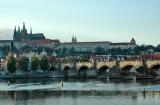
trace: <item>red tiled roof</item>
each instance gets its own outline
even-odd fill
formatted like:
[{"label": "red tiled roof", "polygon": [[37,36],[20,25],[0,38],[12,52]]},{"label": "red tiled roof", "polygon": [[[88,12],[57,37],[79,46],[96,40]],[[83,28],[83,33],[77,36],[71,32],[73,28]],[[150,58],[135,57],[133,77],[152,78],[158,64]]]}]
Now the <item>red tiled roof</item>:
[{"label": "red tiled roof", "polygon": [[43,40],[30,40],[26,41],[29,45],[38,44],[47,44],[60,42],[57,40],[45,39],[41,39]]}]

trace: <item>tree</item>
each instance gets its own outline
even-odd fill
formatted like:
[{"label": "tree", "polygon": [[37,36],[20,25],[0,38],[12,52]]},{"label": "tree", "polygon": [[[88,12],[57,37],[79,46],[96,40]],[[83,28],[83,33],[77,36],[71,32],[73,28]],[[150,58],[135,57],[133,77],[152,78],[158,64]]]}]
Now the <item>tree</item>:
[{"label": "tree", "polygon": [[29,59],[28,57],[22,56],[20,60],[20,69],[26,71],[27,72],[28,71]]},{"label": "tree", "polygon": [[48,70],[49,66],[48,60],[46,56],[42,56],[40,62],[40,68],[44,71]]},{"label": "tree", "polygon": [[39,68],[39,59],[35,56],[33,56],[31,60],[31,68],[34,72],[35,71]]},{"label": "tree", "polygon": [[159,51],[160,53],[160,44],[159,45],[158,44],[156,48],[158,53]]},{"label": "tree", "polygon": [[61,52],[61,56],[62,56],[66,55],[67,51],[67,48],[64,47]]},{"label": "tree", "polygon": [[95,49],[95,53],[98,54],[104,54],[105,52],[105,50],[103,48],[99,47],[98,47]]},{"label": "tree", "polygon": [[73,56],[75,54],[75,50],[74,47],[73,47],[69,49],[69,54]]},{"label": "tree", "polygon": [[10,56],[7,63],[7,67],[8,71],[12,74],[15,73],[16,69],[16,62],[14,56]]}]

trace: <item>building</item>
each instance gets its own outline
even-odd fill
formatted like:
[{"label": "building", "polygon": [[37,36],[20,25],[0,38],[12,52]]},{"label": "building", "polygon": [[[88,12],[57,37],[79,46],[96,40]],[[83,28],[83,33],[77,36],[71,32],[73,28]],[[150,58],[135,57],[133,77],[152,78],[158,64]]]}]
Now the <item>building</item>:
[{"label": "building", "polygon": [[95,49],[99,47],[104,49],[105,50],[111,49],[114,48],[128,49],[129,48],[133,49],[134,48],[137,46],[136,42],[132,37],[132,40],[128,42],[117,43],[109,42],[111,41],[106,41],[88,42],[78,42],[76,37],[74,36],[72,37],[71,42],[66,42],[62,43],[58,40],[46,39],[46,38],[43,33],[32,33],[32,28],[30,28],[30,33],[26,28],[25,23],[23,23],[23,25],[22,30],[19,26],[17,27],[19,28],[15,27],[13,36],[13,40],[0,40],[0,47],[9,46],[13,46],[20,50],[23,47],[27,45],[33,48],[43,47],[54,48],[58,48],[62,49],[67,48],[65,49],[70,49],[74,48],[75,51],[86,51],[95,52]]},{"label": "building", "polygon": [[19,41],[23,42],[31,40],[45,40],[46,39],[43,33],[34,33],[33,35],[32,31],[32,27],[30,30],[30,32],[29,34],[25,26],[25,23],[23,23],[23,27],[21,30],[19,26],[18,25],[18,29],[17,31],[16,26],[14,30],[13,40],[15,41]]},{"label": "building", "polygon": [[69,49],[74,48],[75,51],[88,51],[95,52],[95,49],[99,47],[104,49],[105,50],[111,49],[114,48],[129,49],[129,48],[134,49],[136,47],[137,47],[136,41],[132,38],[133,39],[129,42],[114,43],[109,41],[105,41],[91,42],[77,42],[77,41],[76,37],[72,37],[72,42],[68,42],[60,43],[60,44],[59,48],[64,49],[64,48]]},{"label": "building", "polygon": [[54,48],[61,42],[58,40],[45,39],[41,39],[39,40],[32,40],[26,41],[27,45],[28,45],[33,48],[42,47]]},{"label": "building", "polygon": [[25,46],[29,46],[33,48],[44,47],[54,48],[61,42],[58,40],[46,39],[46,38],[43,33],[32,33],[32,28],[31,28],[29,33],[27,29],[26,28],[26,27],[24,22],[23,25],[22,30],[19,26],[17,27],[19,28],[15,27],[13,35],[13,40],[0,40],[0,58],[4,58],[7,54],[6,55],[6,51],[4,51],[4,49],[7,50],[7,53],[11,47],[12,49],[12,51],[17,51],[21,50],[21,48]]},{"label": "building", "polygon": [[58,40],[46,39],[43,33],[32,33],[32,29],[31,27],[29,34],[25,26],[25,23],[23,23],[23,27],[21,30],[19,26],[18,25],[18,29],[17,31],[16,26],[14,30],[13,41],[16,42],[27,43],[25,44],[30,46],[31,47],[35,47],[33,48],[38,47],[44,47],[42,46],[52,48],[56,47],[56,43],[57,44],[61,42]]}]

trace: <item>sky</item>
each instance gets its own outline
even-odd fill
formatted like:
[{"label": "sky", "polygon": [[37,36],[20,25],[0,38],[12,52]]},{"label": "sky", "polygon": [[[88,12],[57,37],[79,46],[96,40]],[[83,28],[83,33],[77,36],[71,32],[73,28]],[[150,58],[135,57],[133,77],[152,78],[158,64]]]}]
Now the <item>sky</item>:
[{"label": "sky", "polygon": [[72,36],[76,36],[79,41],[102,41],[123,42],[127,42],[134,38],[138,44],[150,44],[155,45],[160,44],[160,0],[0,0],[0,40],[13,39],[13,31],[16,26],[21,26],[24,21],[28,30],[32,27],[33,33],[43,33],[48,38],[54,39],[58,39],[62,42],[67,42],[71,41]]}]

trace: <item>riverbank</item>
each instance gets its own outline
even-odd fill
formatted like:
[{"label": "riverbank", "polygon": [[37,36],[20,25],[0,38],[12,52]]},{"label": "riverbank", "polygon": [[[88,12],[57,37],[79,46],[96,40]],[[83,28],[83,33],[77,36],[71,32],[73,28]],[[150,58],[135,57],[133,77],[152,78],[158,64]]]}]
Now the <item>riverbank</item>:
[{"label": "riverbank", "polygon": [[108,77],[104,76],[100,77],[94,76],[87,76],[89,77],[83,76],[72,76],[68,77],[62,76],[54,76],[51,74],[32,74],[28,75],[16,75],[8,76],[10,75],[4,76],[0,76],[0,79],[29,79],[44,78],[63,78],[67,79],[72,78],[78,79],[79,78],[90,79],[88,78],[99,79],[114,79],[129,80],[135,80],[133,79],[139,80],[143,80],[143,79],[147,80],[147,79],[151,80],[155,80],[155,77],[151,76],[142,76],[144,77],[140,76],[135,77],[131,76],[110,76]]}]

